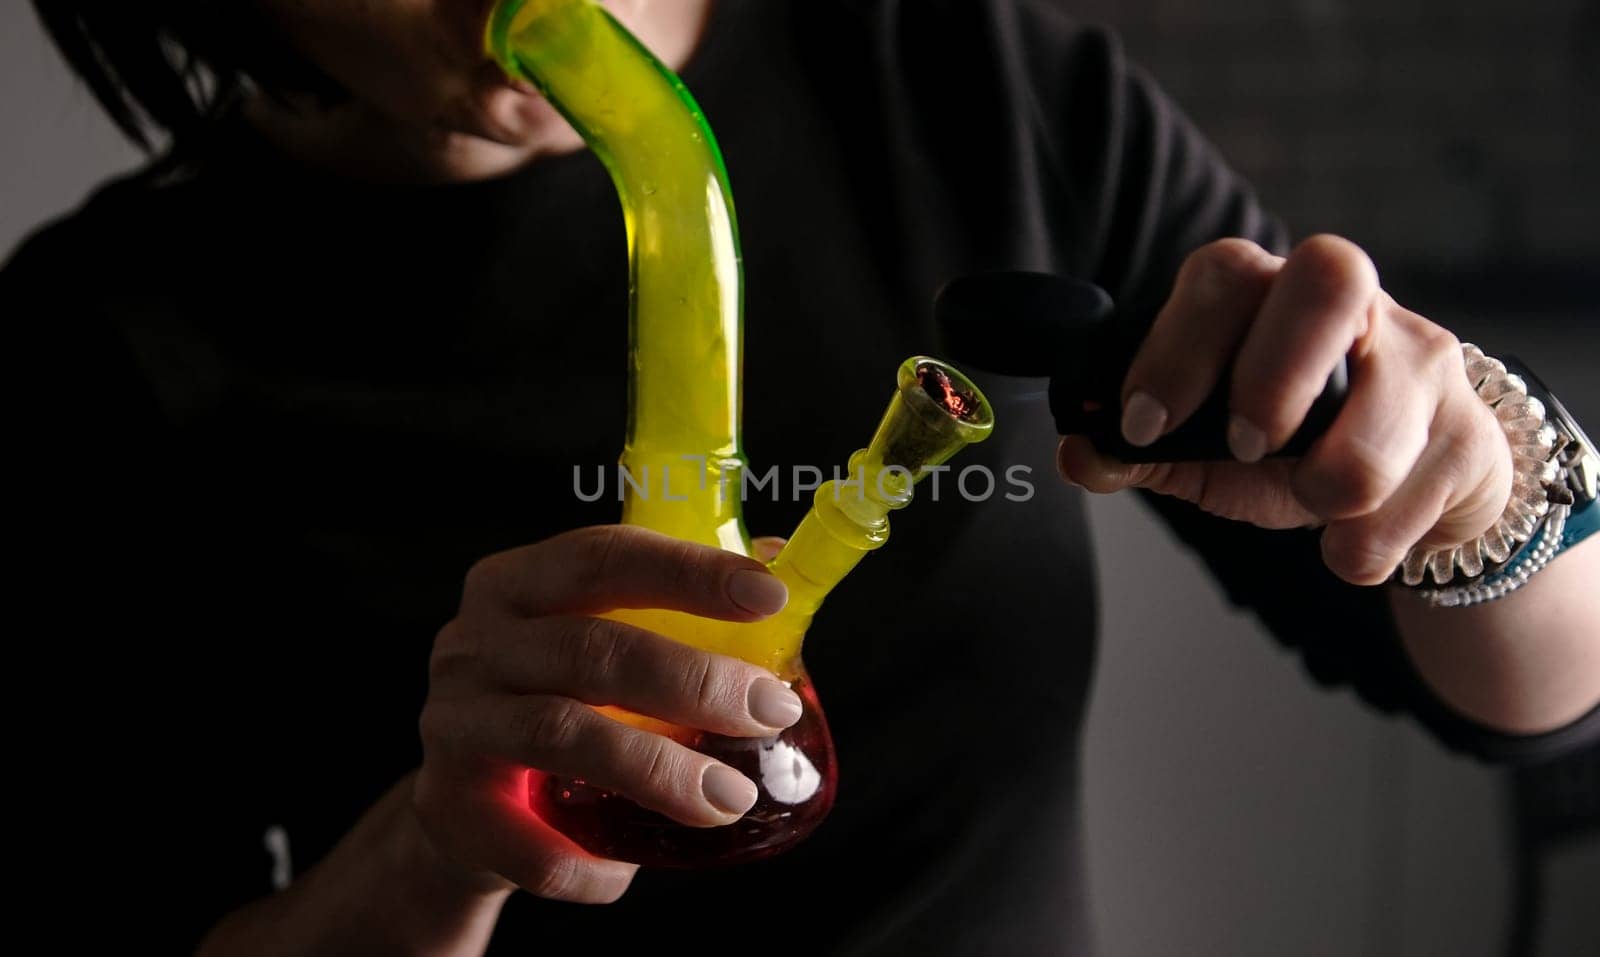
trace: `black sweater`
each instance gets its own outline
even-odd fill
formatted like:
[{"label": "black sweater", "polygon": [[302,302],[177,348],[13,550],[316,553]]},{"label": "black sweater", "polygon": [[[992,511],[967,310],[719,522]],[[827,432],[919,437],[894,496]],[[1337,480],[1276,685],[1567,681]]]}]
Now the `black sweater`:
[{"label": "black sweater", "polygon": [[[42,383],[30,408],[33,473],[47,478],[31,504],[49,533],[32,544],[55,631],[30,648],[78,694],[44,747],[67,752],[87,728],[99,791],[74,827],[89,854],[124,863],[123,879],[91,892],[131,914],[125,937],[171,953],[269,885],[263,832],[285,827],[297,868],[305,869],[420,755],[415,731],[432,635],[453,613],[463,572],[476,557],[618,515],[614,499],[585,505],[572,493],[572,466],[614,463],[625,419],[626,267],[621,215],[607,176],[588,153],[547,159],[498,181],[430,188],[377,187],[297,167],[235,122],[193,156],[104,188],[79,212],[32,237],[0,276],[0,310]],[[934,349],[929,298],[948,277],[991,267],[1032,268],[1090,278],[1147,313],[1166,296],[1181,258],[1208,239],[1237,234],[1280,248],[1286,237],[1231,171],[1103,31],[1075,25],[1048,1],[722,0],[685,76],[721,139],[739,208],[747,274],[746,448],[755,467],[840,464],[868,438],[901,358]],[[496,953],[671,943],[713,947],[697,926],[709,917],[729,946],[771,953],[1085,953],[1089,941],[1080,868],[1080,739],[1095,650],[1094,565],[1080,495],[1054,478],[1054,433],[1030,382],[990,380],[1000,431],[962,462],[1032,467],[1033,499],[972,504],[950,490],[895,517],[894,539],[847,580],[818,616],[805,651],[838,743],[843,781],[832,818],[794,853],[732,871],[642,874],[620,904],[594,909],[514,897],[497,934]],[[1595,735],[1596,717],[1535,740],[1503,738],[1451,716],[1424,692],[1398,648],[1381,590],[1346,587],[1320,565],[1314,532],[1265,532],[1152,499],[1177,536],[1199,552],[1234,602],[1253,608],[1321,684],[1349,684],[1380,709],[1413,711],[1450,745],[1497,757],[1535,757]],[[807,504],[786,494],[746,504],[753,534],[787,534]],[[833,390],[825,417],[793,398],[787,372],[824,369]]]}]

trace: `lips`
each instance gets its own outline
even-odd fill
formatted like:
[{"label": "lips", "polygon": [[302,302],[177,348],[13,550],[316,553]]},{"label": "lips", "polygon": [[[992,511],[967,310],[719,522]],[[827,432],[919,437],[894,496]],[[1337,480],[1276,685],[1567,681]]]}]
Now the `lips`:
[{"label": "lips", "polygon": [[500,89],[509,89],[525,95],[539,96],[539,91],[533,84],[520,77],[514,77],[507,73],[496,63],[491,60],[484,60],[477,66],[473,81],[474,88],[482,92]]}]

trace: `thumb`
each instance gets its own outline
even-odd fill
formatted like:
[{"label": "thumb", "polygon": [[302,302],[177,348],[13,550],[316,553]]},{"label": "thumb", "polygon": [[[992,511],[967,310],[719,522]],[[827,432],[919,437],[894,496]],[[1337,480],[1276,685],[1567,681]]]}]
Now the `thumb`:
[{"label": "thumb", "polygon": [[1061,438],[1057,455],[1057,469],[1065,480],[1097,494],[1107,494],[1138,486],[1150,480],[1156,468],[1150,464],[1130,464],[1102,454],[1084,435],[1069,435]]},{"label": "thumb", "polygon": [[1105,494],[1136,487],[1189,502],[1214,515],[1267,528],[1283,529],[1319,524],[1320,520],[1294,498],[1290,481],[1291,460],[1269,459],[1253,464],[1230,461],[1132,464],[1101,454],[1085,436],[1063,436],[1057,453],[1057,467],[1065,479],[1094,493]]}]

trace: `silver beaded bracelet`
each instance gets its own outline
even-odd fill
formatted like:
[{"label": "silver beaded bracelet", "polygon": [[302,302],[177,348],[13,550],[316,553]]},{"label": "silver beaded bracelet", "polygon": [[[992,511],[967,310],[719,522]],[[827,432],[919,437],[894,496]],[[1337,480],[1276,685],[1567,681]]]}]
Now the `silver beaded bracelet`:
[{"label": "silver beaded bracelet", "polygon": [[1491,528],[1473,541],[1440,548],[1413,547],[1396,571],[1396,578],[1434,606],[1463,607],[1499,598],[1518,589],[1573,541],[1577,526],[1568,526],[1575,502],[1585,510],[1585,534],[1593,523],[1595,449],[1552,396],[1549,405],[1529,393],[1528,380],[1469,343],[1462,345],[1467,375],[1478,396],[1494,411],[1513,453],[1513,490],[1504,512]]}]

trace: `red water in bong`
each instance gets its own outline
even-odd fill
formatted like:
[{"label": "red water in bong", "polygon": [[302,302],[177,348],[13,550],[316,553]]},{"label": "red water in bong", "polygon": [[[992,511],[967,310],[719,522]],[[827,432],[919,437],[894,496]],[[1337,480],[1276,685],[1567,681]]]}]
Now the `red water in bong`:
[{"label": "red water in bong", "polygon": [[714,757],[749,777],[758,787],[757,802],[741,819],[729,825],[709,828],[690,827],[642,807],[625,798],[574,779],[534,772],[530,776],[530,804],[542,819],[594,855],[653,867],[696,868],[741,863],[776,855],[809,835],[828,813],[834,801],[838,777],[832,738],[813,687],[805,680],[791,685],[804,703],[801,720],[776,737],[738,738],[700,732],[686,742],[691,748]]}]

